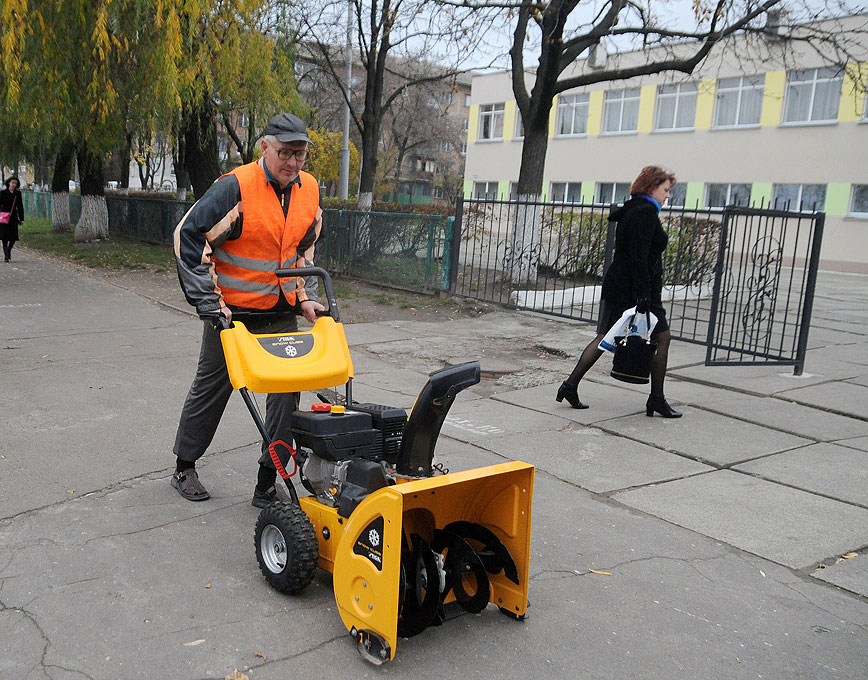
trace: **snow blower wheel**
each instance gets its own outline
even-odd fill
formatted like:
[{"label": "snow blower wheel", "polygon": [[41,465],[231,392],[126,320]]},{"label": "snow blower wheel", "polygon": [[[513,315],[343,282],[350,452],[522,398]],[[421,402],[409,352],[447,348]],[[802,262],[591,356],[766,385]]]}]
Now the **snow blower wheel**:
[{"label": "snow blower wheel", "polygon": [[285,502],[272,503],[261,511],[256,525],[255,534],[256,553],[260,569],[271,586],[280,592],[290,594],[298,593],[310,583],[317,567],[318,554],[317,541],[313,527],[304,511],[297,504]]}]

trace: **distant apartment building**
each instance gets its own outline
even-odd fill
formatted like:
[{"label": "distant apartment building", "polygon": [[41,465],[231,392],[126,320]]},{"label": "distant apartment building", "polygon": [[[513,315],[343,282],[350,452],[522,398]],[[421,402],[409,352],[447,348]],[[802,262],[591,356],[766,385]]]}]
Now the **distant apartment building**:
[{"label": "distant apartment building", "polygon": [[[602,83],[563,93],[555,99],[551,112],[543,190],[544,201],[592,203],[622,202],[628,195],[630,183],[643,165],[656,164],[672,169],[679,179],[670,203],[675,206],[721,207],[734,204],[826,212],[821,268],[868,273],[868,109],[866,105],[866,79],[868,72],[868,38],[864,37],[854,56],[835,64],[803,44],[745,44],[741,37],[720,48],[691,75],[666,74]],[[509,198],[514,195],[519,173],[523,134],[508,71],[473,77],[464,188],[465,197]],[[607,67],[643,64],[647,54],[639,51],[607,56]],[[843,30],[868,31],[868,16],[840,19]],[[601,66],[597,59],[593,65],[581,59],[573,66],[576,72]]]}]

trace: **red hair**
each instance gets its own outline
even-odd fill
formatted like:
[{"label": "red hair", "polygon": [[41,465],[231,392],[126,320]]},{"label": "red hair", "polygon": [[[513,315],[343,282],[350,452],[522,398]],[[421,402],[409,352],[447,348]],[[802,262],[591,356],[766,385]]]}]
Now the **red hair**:
[{"label": "red hair", "polygon": [[631,195],[650,194],[655,189],[668,180],[674,185],[676,182],[675,174],[668,171],[658,166],[649,165],[643,168],[633,183],[630,190]]}]

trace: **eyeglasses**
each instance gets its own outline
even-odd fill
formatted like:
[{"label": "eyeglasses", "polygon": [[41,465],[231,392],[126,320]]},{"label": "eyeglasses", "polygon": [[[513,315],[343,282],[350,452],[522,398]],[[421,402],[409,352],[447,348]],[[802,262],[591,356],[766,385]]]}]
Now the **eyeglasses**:
[{"label": "eyeglasses", "polygon": [[304,162],[308,155],[308,149],[300,150],[293,150],[286,147],[273,149],[280,160],[286,161],[294,156],[297,161]]}]

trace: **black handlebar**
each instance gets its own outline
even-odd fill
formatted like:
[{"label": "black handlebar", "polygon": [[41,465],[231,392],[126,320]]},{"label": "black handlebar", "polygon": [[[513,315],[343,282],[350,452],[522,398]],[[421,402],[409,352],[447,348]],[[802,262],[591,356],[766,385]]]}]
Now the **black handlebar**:
[{"label": "black handlebar", "polygon": [[[316,276],[322,278],[328,303],[328,309],[322,312],[317,312],[317,316],[331,316],[335,322],[340,322],[340,317],[338,305],[331,278],[327,271],[319,267],[301,267],[297,268],[284,268],[276,270],[276,275],[280,278],[285,278],[307,276]],[[220,330],[231,328],[231,323],[220,313],[215,311],[198,315],[201,319],[211,321],[216,329]]]}]

